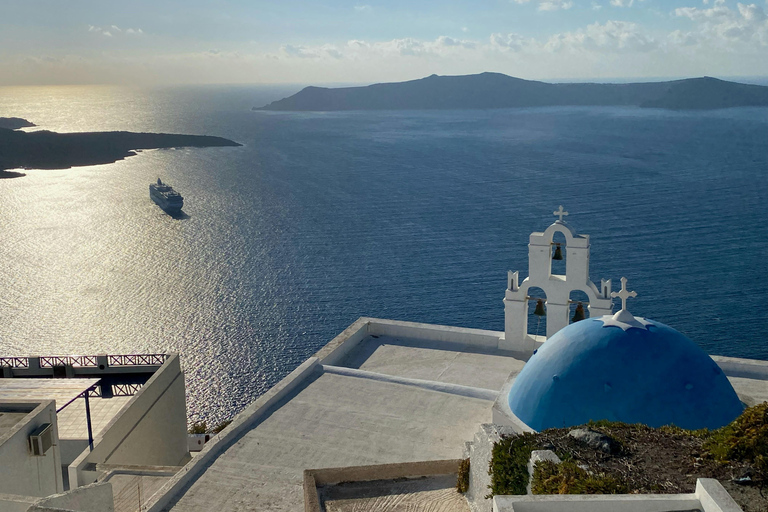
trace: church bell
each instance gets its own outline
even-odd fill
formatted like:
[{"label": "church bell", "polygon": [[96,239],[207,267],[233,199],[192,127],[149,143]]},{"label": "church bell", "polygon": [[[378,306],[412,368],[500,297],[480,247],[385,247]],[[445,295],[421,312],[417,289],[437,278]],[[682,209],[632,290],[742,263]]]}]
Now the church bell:
[{"label": "church bell", "polygon": [[582,320],[585,319],[585,314],[583,306],[581,302],[578,302],[577,306],[574,312],[574,314],[571,320],[574,323]]},{"label": "church bell", "polygon": [[537,303],[534,312],[535,315],[540,316],[545,316],[546,314],[543,301],[542,299],[537,299]]},{"label": "church bell", "polygon": [[555,245],[555,249],[554,253],[552,257],[552,260],[563,260],[562,252],[561,251],[561,247],[560,243],[556,243]]}]

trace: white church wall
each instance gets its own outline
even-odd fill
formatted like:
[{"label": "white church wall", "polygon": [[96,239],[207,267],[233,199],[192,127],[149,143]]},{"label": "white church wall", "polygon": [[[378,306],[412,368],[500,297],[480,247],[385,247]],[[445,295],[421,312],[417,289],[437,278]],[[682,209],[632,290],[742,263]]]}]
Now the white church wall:
[{"label": "white church wall", "polygon": [[[3,400],[0,404],[0,413],[27,413],[16,425],[0,432],[0,492],[16,495],[42,497],[59,492],[63,490],[55,401],[49,400],[31,402],[27,401]],[[36,456],[31,453],[28,440],[30,434],[37,428],[46,423],[51,425],[52,445],[44,455]]]}]

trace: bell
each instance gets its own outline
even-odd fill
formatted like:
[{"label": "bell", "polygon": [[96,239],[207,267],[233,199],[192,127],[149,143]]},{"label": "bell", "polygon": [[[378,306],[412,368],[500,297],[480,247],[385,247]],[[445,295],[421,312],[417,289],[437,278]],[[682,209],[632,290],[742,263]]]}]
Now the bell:
[{"label": "bell", "polygon": [[537,303],[535,309],[534,314],[538,316],[545,316],[546,314],[543,301],[542,299],[537,299]]},{"label": "bell", "polygon": [[581,302],[579,302],[574,312],[574,314],[571,320],[574,323],[582,320],[585,319],[585,314],[583,306]]},{"label": "bell", "polygon": [[561,250],[560,243],[555,243],[556,247],[554,253],[552,257],[552,260],[563,260],[563,258]]}]

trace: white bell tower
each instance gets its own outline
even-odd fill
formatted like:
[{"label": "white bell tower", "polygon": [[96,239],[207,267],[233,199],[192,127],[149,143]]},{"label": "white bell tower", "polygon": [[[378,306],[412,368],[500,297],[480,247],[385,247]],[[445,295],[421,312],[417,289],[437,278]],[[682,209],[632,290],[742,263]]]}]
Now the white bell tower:
[{"label": "white bell tower", "polygon": [[[543,232],[535,232],[530,235],[529,250],[529,276],[520,284],[518,271],[508,273],[508,286],[504,297],[505,311],[505,332],[504,339],[500,341],[500,348],[531,355],[537,344],[545,340],[528,334],[528,288],[539,287],[546,293],[547,323],[546,339],[550,337],[569,323],[569,301],[571,292],[579,290],[585,292],[588,298],[590,317],[612,314],[611,281],[602,279],[600,289],[589,279],[589,236],[576,234],[573,230],[562,218],[568,215],[561,205],[554,213],[559,218]],[[554,236],[558,231],[565,236],[566,275],[553,274],[551,265],[553,241]]]}]

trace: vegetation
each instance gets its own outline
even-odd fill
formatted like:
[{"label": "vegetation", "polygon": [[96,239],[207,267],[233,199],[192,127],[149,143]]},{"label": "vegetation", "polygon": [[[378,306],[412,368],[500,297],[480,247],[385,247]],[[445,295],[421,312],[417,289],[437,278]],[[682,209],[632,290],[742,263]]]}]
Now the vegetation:
[{"label": "vegetation", "polygon": [[217,434],[226,428],[230,424],[232,420],[226,420],[222,422],[209,429],[205,421],[199,421],[195,422],[189,427],[188,432],[190,434]]},{"label": "vegetation", "polygon": [[457,485],[456,485],[458,493],[465,493],[469,490],[470,468],[470,458],[465,458],[459,463],[457,479]]},{"label": "vegetation", "polygon": [[751,464],[754,471],[753,480],[762,486],[768,483],[768,401],[759,405],[747,408],[738,418],[728,425],[714,432],[705,442],[703,447],[706,452],[717,460],[723,462],[737,461]]},{"label": "vegetation", "polygon": [[532,450],[547,449],[554,451],[563,462],[558,465],[548,462],[536,463],[531,489],[534,494],[648,493],[689,493],[694,491],[697,478],[714,478],[720,481],[745,512],[768,512],[768,498],[762,492],[768,482],[768,402],[746,409],[733,423],[713,431],[704,429],[692,431],[673,426],[654,428],[644,425],[603,421],[591,422],[583,427],[608,435],[621,449],[609,453],[573,438],[568,434],[573,428],[551,429],[537,433],[506,437],[494,445],[489,469],[491,495],[525,494],[529,479],[527,466]]},{"label": "vegetation", "polygon": [[536,434],[525,433],[520,435],[502,438],[493,448],[489,473],[491,477],[491,495],[526,495],[529,478],[527,466],[532,451],[537,448]]},{"label": "vegetation", "polygon": [[540,461],[535,464],[532,486],[532,494],[624,494],[630,492],[626,483],[612,476],[601,474],[592,475],[572,461],[565,461],[559,464],[548,461]]}]

